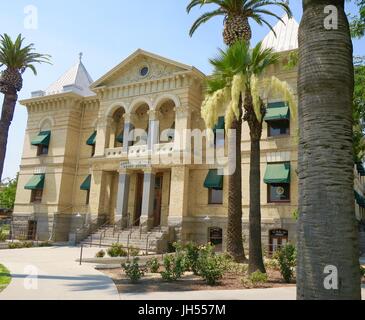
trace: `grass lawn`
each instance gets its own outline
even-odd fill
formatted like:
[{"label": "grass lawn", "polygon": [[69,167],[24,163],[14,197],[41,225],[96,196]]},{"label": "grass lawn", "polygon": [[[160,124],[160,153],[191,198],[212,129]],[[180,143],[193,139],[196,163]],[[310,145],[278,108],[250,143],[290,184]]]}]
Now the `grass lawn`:
[{"label": "grass lawn", "polygon": [[0,264],[0,292],[6,288],[11,281],[11,277],[9,272],[4,266]]}]

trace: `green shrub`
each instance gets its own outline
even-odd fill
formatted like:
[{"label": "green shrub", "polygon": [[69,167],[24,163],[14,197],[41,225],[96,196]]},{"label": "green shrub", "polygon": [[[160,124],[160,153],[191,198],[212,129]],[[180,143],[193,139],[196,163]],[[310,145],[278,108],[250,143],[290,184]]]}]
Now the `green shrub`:
[{"label": "green shrub", "polygon": [[159,260],[157,258],[153,258],[148,261],[147,260],[146,266],[151,273],[158,273],[160,266]]},{"label": "green shrub", "polygon": [[[200,249],[199,251],[199,246],[191,242],[188,243],[181,247],[182,251],[183,249],[185,269],[187,271],[191,271],[196,275],[198,275],[199,271],[198,264],[199,255]],[[178,252],[178,247],[177,250]]]},{"label": "green shrub", "polygon": [[223,277],[226,267],[225,258],[221,256],[216,255],[214,251],[214,246],[210,244],[206,245],[207,246],[200,247],[199,256],[197,266],[198,264],[199,275],[205,280],[208,285],[216,285],[219,280]]},{"label": "green shrub", "polygon": [[139,255],[140,251],[140,249],[139,248],[131,247],[133,246],[129,247],[129,252],[130,256],[135,257]]},{"label": "green shrub", "polygon": [[44,241],[46,242],[40,242],[38,245],[38,247],[52,247],[53,245],[53,243],[49,241]]},{"label": "green shrub", "polygon": [[128,262],[121,265],[129,279],[133,282],[136,282],[140,280],[144,275],[144,270],[140,268],[139,263],[138,265],[139,258],[134,258],[132,262]]},{"label": "green shrub", "polygon": [[259,271],[255,271],[257,272],[252,273],[249,277],[250,282],[255,286],[266,283],[268,281],[268,277],[266,273],[263,273]]},{"label": "green shrub", "polygon": [[16,242],[12,243],[9,243],[8,246],[9,249],[18,249],[27,248],[31,248],[35,245],[34,244],[33,242]]},{"label": "green shrub", "polygon": [[176,254],[174,255],[167,255],[164,257],[164,261],[163,265],[165,270],[161,273],[162,279],[166,281],[175,281],[179,279],[180,279],[184,272],[184,257],[180,254]]},{"label": "green shrub", "polygon": [[115,243],[107,250],[107,254],[111,257],[126,257],[128,256],[128,252],[124,249],[123,248],[121,244]]},{"label": "green shrub", "polygon": [[362,277],[365,277],[365,267],[361,266],[360,267],[360,273]]},{"label": "green shrub", "polygon": [[0,242],[4,242],[8,239],[8,235],[4,233],[1,233],[0,231]]},{"label": "green shrub", "polygon": [[286,283],[290,283],[292,280],[294,275],[294,271],[296,264],[296,250],[295,246],[291,244],[287,244],[287,245],[283,247],[276,252],[274,256],[275,258],[278,262],[280,269],[281,274]]},{"label": "green shrub", "polygon": [[104,258],[106,254],[104,250],[100,250],[100,251],[96,253],[96,258]]}]

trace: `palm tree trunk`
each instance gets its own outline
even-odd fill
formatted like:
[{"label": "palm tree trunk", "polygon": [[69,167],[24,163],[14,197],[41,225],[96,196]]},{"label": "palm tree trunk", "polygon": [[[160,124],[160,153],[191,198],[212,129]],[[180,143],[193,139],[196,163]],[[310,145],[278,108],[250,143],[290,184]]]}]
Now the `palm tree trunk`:
[{"label": "palm tree trunk", "polygon": [[250,175],[250,220],[249,227],[250,231],[249,244],[249,270],[248,270],[250,274],[258,270],[263,273],[266,273],[265,267],[263,261],[262,251],[261,234],[261,208],[260,203],[261,195],[260,189],[261,185],[260,162],[260,139],[252,138],[251,143]]},{"label": "palm tree trunk", "polygon": [[2,109],[2,113],[0,123],[0,182],[2,179],[2,177],[6,152],[8,136],[9,128],[13,119],[14,113],[15,108],[18,97],[16,93],[5,93],[4,98]]},{"label": "palm tree trunk", "polygon": [[[298,244],[297,291],[298,299],[360,299],[359,253],[358,238],[355,222],[352,135],[352,104],[354,77],[352,58],[353,51],[348,22],[344,9],[344,0],[303,0],[304,14],[300,27],[299,38],[299,79],[298,83],[299,101],[299,124],[300,132],[299,155],[299,201]],[[325,5],[335,5],[338,9],[338,28],[329,30],[324,29],[324,21],[327,16],[324,12]],[[331,279],[332,289],[325,285]],[[329,275],[325,270],[329,265],[331,270]]]},{"label": "palm tree trunk", "polygon": [[[262,135],[262,120],[258,121],[253,104],[251,92],[246,89],[245,98],[245,106],[244,104],[245,114],[244,119],[248,123],[250,131],[251,146],[250,157],[250,184],[249,188],[250,192],[250,205],[249,220],[250,218],[249,229],[250,233],[249,240],[249,268],[248,270],[250,274],[259,270],[261,273],[266,273],[263,259],[261,233],[261,191],[260,154],[260,142]],[[264,116],[265,109],[262,105],[261,111]]]},{"label": "palm tree trunk", "polygon": [[[235,143],[229,143],[229,156],[235,153],[236,154],[235,163],[235,169],[233,174],[229,176],[228,214],[227,243],[227,251],[236,262],[245,262],[246,260],[243,244],[242,227],[242,174],[241,151],[242,120],[242,119],[240,115],[239,120],[235,119],[232,124],[231,129],[236,131],[230,135],[229,139],[235,138]],[[240,98],[239,105],[242,106],[242,98]],[[235,147],[235,150],[230,149]]]}]

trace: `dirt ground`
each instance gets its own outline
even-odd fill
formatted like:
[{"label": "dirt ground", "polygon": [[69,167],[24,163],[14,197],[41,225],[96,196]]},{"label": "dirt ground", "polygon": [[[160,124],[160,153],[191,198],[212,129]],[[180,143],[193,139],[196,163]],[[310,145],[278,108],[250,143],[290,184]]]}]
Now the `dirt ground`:
[{"label": "dirt ground", "polygon": [[279,271],[273,270],[267,270],[269,278],[267,283],[260,285],[253,286],[247,283],[243,284],[241,280],[243,274],[227,273],[219,283],[217,286],[208,286],[201,278],[190,273],[186,273],[182,278],[174,282],[166,282],[162,280],[160,274],[146,274],[138,283],[132,283],[125,275],[122,269],[111,269],[109,270],[103,270],[104,273],[113,279],[120,293],[124,293],[133,292],[137,293],[150,292],[186,291],[217,290],[235,290],[257,288],[266,288],[289,287],[295,286],[295,280],[292,284],[287,284],[283,281]]}]

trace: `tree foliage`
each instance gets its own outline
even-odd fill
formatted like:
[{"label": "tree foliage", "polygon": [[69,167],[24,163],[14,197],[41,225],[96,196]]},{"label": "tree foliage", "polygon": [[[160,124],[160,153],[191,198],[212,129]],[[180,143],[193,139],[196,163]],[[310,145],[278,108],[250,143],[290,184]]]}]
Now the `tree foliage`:
[{"label": "tree foliage", "polygon": [[13,209],[14,207],[16,192],[17,187],[18,177],[14,179],[7,179],[6,181],[2,182],[0,189],[0,207],[4,209]]},{"label": "tree foliage", "polygon": [[357,15],[350,16],[351,19],[350,24],[351,29],[352,37],[357,38],[362,38],[365,34],[365,0],[353,0],[355,3],[359,8],[359,14]]}]

